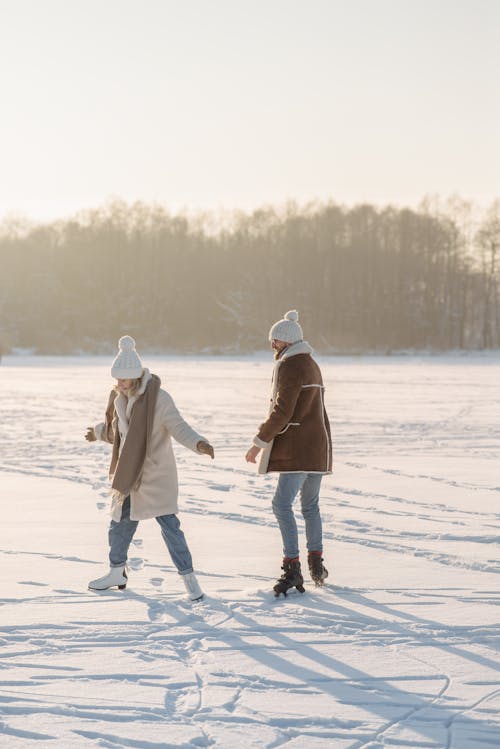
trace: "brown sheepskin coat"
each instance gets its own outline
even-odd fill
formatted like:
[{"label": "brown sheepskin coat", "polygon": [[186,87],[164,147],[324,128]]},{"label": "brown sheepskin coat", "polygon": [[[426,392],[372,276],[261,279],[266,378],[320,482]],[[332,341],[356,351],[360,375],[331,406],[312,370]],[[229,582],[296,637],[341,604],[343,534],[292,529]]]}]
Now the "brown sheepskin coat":
[{"label": "brown sheepskin coat", "polygon": [[290,346],[277,358],[273,375],[271,405],[269,417],[260,427],[253,443],[263,449],[259,466],[259,473],[276,472],[289,472],[330,473],[332,469],[332,452],[330,426],[324,404],[324,387],[320,368],[311,355],[313,349],[305,342],[301,341]]}]

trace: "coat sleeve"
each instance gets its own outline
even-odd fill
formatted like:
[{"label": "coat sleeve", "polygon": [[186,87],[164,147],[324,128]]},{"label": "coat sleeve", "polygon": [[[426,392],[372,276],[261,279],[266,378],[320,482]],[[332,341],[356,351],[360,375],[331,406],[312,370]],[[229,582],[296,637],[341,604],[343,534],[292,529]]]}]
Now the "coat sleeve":
[{"label": "coat sleeve", "polygon": [[106,407],[105,421],[98,424],[93,427],[95,436],[97,440],[101,440],[113,444],[114,438],[113,422],[114,416],[114,401],[116,397],[116,391],[112,390],[109,396],[107,408]]},{"label": "coat sleeve", "polygon": [[274,406],[267,420],[260,426],[259,431],[254,441],[254,444],[263,447],[274,439],[285,427],[290,422],[299,396],[301,391],[301,382],[300,372],[291,360],[287,360],[280,366],[278,374],[277,396]]},{"label": "coat sleeve", "polygon": [[96,440],[108,441],[106,438],[105,422],[99,422],[101,423],[97,424],[93,427],[94,433]]},{"label": "coat sleeve", "polygon": [[176,406],[171,396],[167,393],[163,392],[161,399],[159,397],[157,414],[163,428],[176,439],[175,440],[192,451],[197,452],[197,443],[200,441],[208,441],[204,437],[199,434],[183,419]]}]

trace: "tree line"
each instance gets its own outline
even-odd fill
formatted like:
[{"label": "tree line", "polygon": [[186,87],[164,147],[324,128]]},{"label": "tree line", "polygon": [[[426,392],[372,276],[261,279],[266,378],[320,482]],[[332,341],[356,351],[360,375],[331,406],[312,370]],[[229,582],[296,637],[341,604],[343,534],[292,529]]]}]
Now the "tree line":
[{"label": "tree line", "polygon": [[417,209],[363,205],[348,207],[332,203],[263,208],[249,213],[172,215],[163,206],[116,201],[64,221],[35,225],[22,221],[5,221],[0,227],[0,344],[4,352],[25,348],[41,353],[109,353],[115,350],[117,338],[125,332],[137,337],[141,352],[242,352],[266,348],[268,328],[290,308],[298,308],[306,339],[320,352],[396,351],[403,349],[472,349],[500,347],[499,261],[500,239],[500,200],[494,201],[478,220],[471,205],[456,198],[445,204],[428,200]]}]

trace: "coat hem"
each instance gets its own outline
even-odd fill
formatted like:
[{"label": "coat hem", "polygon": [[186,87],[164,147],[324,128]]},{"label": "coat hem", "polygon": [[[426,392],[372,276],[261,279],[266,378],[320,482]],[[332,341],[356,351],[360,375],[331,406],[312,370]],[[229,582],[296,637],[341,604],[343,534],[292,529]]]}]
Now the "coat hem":
[{"label": "coat hem", "polygon": [[289,470],[272,469],[268,469],[267,473],[272,473],[272,472],[289,474],[302,473],[314,474],[329,475],[334,472],[331,470],[310,470],[306,469],[296,470]]}]

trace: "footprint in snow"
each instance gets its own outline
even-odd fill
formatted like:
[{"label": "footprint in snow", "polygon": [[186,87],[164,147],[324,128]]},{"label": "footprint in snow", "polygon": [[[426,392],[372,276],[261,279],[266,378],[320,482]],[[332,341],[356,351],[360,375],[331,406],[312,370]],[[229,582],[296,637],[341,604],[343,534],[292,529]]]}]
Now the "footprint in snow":
[{"label": "footprint in snow", "polygon": [[134,557],[134,558],[129,559],[128,563],[131,569],[135,570],[136,571],[141,570],[144,566],[144,561],[142,558],[138,557]]},{"label": "footprint in snow", "polygon": [[164,580],[162,579],[164,578],[158,578],[154,577],[156,578],[151,578],[150,581],[151,584],[157,587],[161,586]]},{"label": "footprint in snow", "polygon": [[158,602],[153,602],[148,605],[148,615],[151,622],[161,620],[165,612],[164,605]]}]

